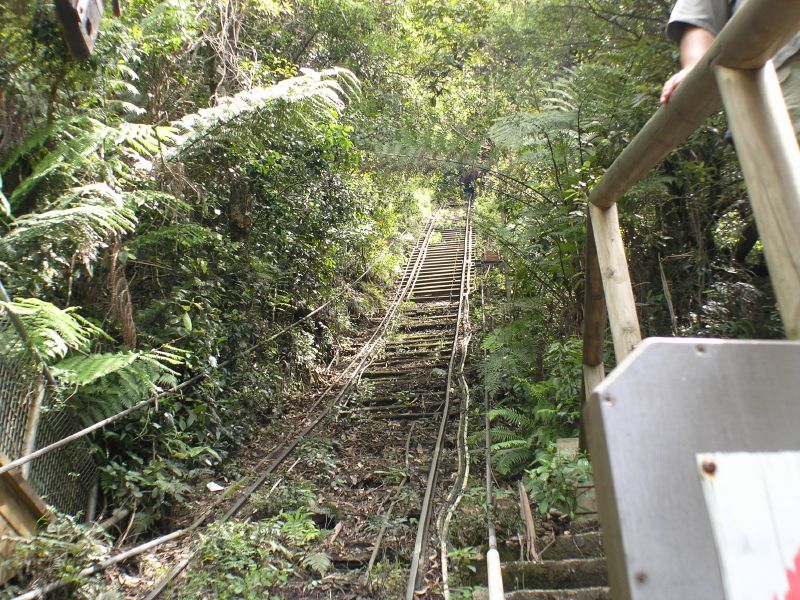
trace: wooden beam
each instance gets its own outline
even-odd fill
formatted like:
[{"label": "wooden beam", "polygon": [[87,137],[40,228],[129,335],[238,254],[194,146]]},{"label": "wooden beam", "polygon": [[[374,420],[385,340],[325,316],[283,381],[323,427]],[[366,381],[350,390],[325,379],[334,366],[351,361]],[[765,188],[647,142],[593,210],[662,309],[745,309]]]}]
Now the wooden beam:
[{"label": "wooden beam", "polygon": [[607,209],[603,209],[590,205],[590,213],[600,269],[617,363],[621,362],[642,340],[629,271],[619,224],[617,209],[615,205]]},{"label": "wooden beam", "polygon": [[[44,516],[51,516],[44,503],[22,478],[11,471],[0,476],[0,560],[9,558],[13,550],[13,542],[9,538],[20,536],[29,537],[33,534],[40,519]],[[13,574],[10,570],[0,568],[0,585],[4,584]],[[8,458],[0,453],[0,465],[10,462]]]},{"label": "wooden beam", "polygon": [[783,98],[779,81],[773,66],[770,62],[760,69],[747,71],[717,67],[717,77],[750,196],[756,222],[764,248],[770,274],[788,339],[800,339],[800,151]]},{"label": "wooden beam", "polygon": [[[29,409],[23,441],[23,447],[22,454],[26,455],[36,451],[36,439],[38,431],[41,413],[42,404],[45,394],[45,389],[44,380],[37,382],[36,388],[29,393],[34,397]],[[25,479],[29,478],[32,463],[28,463],[22,466],[22,474]]]},{"label": "wooden beam", "polygon": [[583,365],[583,378],[585,398],[584,401],[589,399],[595,387],[601,383],[605,378],[605,367],[603,363],[598,364],[600,365]]},{"label": "wooden beam", "polygon": [[800,29],[800,3],[795,0],[748,0],[722,31],[706,54],[674,93],[669,103],[660,108],[614,162],[590,194],[590,203],[605,209],[613,204],[695,130],[720,106],[720,99],[712,68],[717,65],[747,69],[759,68]]},{"label": "wooden beam", "polygon": [[790,42],[800,28],[800,4],[795,0],[748,0],[741,7],[720,34],[715,42],[709,50],[714,65],[743,69],[757,69],[763,66],[785,45]]},{"label": "wooden beam", "polygon": [[601,364],[603,360],[603,351],[607,321],[606,309],[602,278],[597,252],[591,218],[587,218],[587,227],[584,266],[585,271],[583,345],[583,365],[594,366]]}]

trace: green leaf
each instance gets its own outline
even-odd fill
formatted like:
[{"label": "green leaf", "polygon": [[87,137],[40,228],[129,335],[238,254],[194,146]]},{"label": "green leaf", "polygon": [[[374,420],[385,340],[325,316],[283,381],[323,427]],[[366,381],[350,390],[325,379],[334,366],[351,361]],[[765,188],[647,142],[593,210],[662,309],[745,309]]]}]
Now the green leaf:
[{"label": "green leaf", "polygon": [[313,552],[305,555],[302,560],[302,565],[307,568],[317,573],[318,575],[323,576],[329,571],[332,565],[331,559],[327,553],[323,552]]}]

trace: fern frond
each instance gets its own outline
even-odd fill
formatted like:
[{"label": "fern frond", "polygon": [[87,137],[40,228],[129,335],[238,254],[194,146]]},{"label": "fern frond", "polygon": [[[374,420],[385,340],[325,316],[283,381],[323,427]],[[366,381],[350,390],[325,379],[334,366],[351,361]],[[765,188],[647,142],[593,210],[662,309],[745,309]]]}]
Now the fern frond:
[{"label": "fern frond", "polygon": [[541,141],[543,133],[549,134],[560,133],[571,130],[576,121],[576,115],[573,111],[559,110],[551,110],[535,113],[530,112],[520,113],[498,119],[489,130],[489,137],[500,146],[512,149],[526,148],[537,145]]},{"label": "fern frond", "polygon": [[56,364],[56,372],[66,383],[79,387],[88,385],[112,373],[117,373],[128,367],[139,358],[139,354],[135,352],[93,354],[86,356],[73,356],[63,360]]},{"label": "fern frond", "polygon": [[324,552],[313,552],[305,555],[302,560],[302,565],[307,568],[317,573],[318,575],[323,576],[329,571],[332,565],[332,561],[329,555]]},{"label": "fern frond", "polygon": [[506,442],[517,439],[518,437],[518,433],[506,427],[493,427],[489,429],[490,438],[492,441],[497,443]]},{"label": "fern frond", "polygon": [[527,440],[519,438],[515,436],[515,438],[500,442],[494,443],[491,447],[493,451],[502,451],[515,449],[522,448],[528,448],[529,445]]},{"label": "fern frond", "polygon": [[[92,340],[105,335],[101,330],[78,314],[76,307],[61,309],[50,303],[33,298],[27,298],[8,303],[0,302],[0,307],[17,315],[23,323],[31,344],[41,356],[51,359],[58,359],[64,357],[70,351],[82,352],[87,350]],[[23,352],[27,350],[22,342],[9,327],[4,334],[4,341],[11,352]]]},{"label": "fern frond", "polygon": [[4,253],[11,254],[25,242],[47,239],[71,239],[82,245],[95,245],[114,235],[120,235],[133,231],[137,222],[133,211],[125,205],[122,197],[105,184],[93,184],[70,189],[57,200],[53,209],[42,212],[25,215],[13,221],[11,230],[0,241],[0,248]]},{"label": "fern frond", "polygon": [[492,459],[499,473],[503,475],[509,475],[521,471],[535,460],[535,454],[531,448],[527,447],[518,447],[514,448],[500,450]]},{"label": "fern frond", "polygon": [[[51,137],[60,140],[55,148],[34,164],[32,173],[20,182],[10,195],[9,200],[11,207],[16,206],[33,192],[44,179],[57,173],[75,181],[77,172],[90,166],[94,155],[99,162],[98,150],[104,145],[132,161],[146,163],[147,159],[159,153],[162,145],[170,145],[176,138],[176,131],[171,127],[123,122],[115,126],[106,124],[96,119],[83,116],[66,119],[53,126],[40,129],[6,160],[0,172],[5,172],[19,159],[35,150]],[[111,161],[106,157],[106,161],[119,170],[120,161]]]},{"label": "fern frond", "polygon": [[41,147],[47,140],[71,126],[77,120],[76,116],[65,119],[56,120],[47,123],[37,128],[27,136],[23,143],[13,149],[0,166],[0,173],[5,173],[22,157]]},{"label": "fern frond", "polygon": [[[95,119],[84,118],[74,118],[61,124],[61,128],[49,132],[61,134],[64,138],[57,146],[34,165],[32,173],[22,181],[12,192],[9,200],[12,207],[16,206],[32,192],[39,184],[44,179],[55,172],[61,172],[68,176],[87,165],[87,157],[98,150],[111,130]],[[4,170],[10,167],[12,163],[8,161],[4,165]],[[23,154],[18,152],[18,157]]]},{"label": "fern frond", "polygon": [[501,408],[496,408],[489,411],[488,416],[490,422],[498,418],[503,419],[514,425],[520,425],[523,420],[523,415],[515,409],[506,407],[499,407]]},{"label": "fern frond", "polygon": [[304,69],[301,75],[289,78],[269,87],[257,87],[220,100],[217,106],[207,108],[187,115],[172,124],[179,133],[167,157],[174,159],[186,155],[201,140],[205,146],[213,144],[216,138],[224,138],[224,131],[227,126],[256,118],[263,112],[282,104],[295,104],[308,103],[309,113],[340,112],[344,107],[345,101],[359,94],[360,84],[354,74],[343,67],[318,71]]},{"label": "fern frond", "polygon": [[129,407],[152,394],[177,383],[178,372],[172,368],[184,363],[182,355],[168,347],[144,352],[135,351],[71,356],[54,365],[54,373],[61,382],[76,389],[76,393],[70,398],[71,406],[82,420],[89,422],[108,417]]}]

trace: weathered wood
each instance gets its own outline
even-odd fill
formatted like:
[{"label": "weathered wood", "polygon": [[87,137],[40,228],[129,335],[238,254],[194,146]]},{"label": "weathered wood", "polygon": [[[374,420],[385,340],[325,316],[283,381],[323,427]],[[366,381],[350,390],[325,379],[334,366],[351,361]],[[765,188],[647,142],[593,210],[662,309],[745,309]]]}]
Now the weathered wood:
[{"label": "weathered wood", "polygon": [[[12,549],[12,542],[2,538],[7,537],[30,537],[34,532],[37,524],[42,517],[49,514],[46,506],[26,482],[11,471],[0,476],[0,559],[7,559]],[[0,568],[0,585],[13,574]],[[0,453],[0,464],[4,465],[11,461]]]},{"label": "weathered wood", "polygon": [[604,292],[617,362],[621,362],[641,341],[641,336],[635,303],[616,206],[606,209],[590,206],[590,213],[603,285]]},{"label": "weathered wood", "polygon": [[544,561],[540,563],[526,562],[508,562],[503,565],[503,579],[506,592],[524,589],[543,589],[605,586],[607,582],[606,565],[604,559],[570,559],[559,561]]},{"label": "weathered wood", "polygon": [[605,366],[602,364],[592,366],[585,364],[583,366],[583,377],[585,394],[587,399],[591,396],[591,394],[595,387],[601,383],[605,377]]},{"label": "weathered wood", "polygon": [[542,558],[546,560],[560,560],[572,558],[600,558],[604,557],[602,534],[596,531],[569,535],[558,535],[542,554]]},{"label": "weathered wood", "polygon": [[524,487],[522,480],[518,481],[518,487],[520,507],[520,513],[525,525],[526,533],[526,555],[527,559],[537,562],[541,560],[536,547],[536,537],[535,524],[527,492]]},{"label": "weathered wood", "polygon": [[[756,598],[797,598],[800,591],[800,579],[787,577],[791,573],[800,574],[800,522],[797,517],[797,510],[800,505],[800,452],[779,452],[775,453],[711,453],[697,455],[697,465],[716,542],[727,600],[750,600]],[[791,592],[787,594],[790,580],[793,580]]]},{"label": "weathered wood", "polygon": [[775,70],[771,62],[761,69],[746,71],[717,67],[717,77],[733,133],[734,140],[747,185],[754,213],[787,336],[791,339],[800,339],[800,153]]},{"label": "weathered wood", "polygon": [[725,599],[713,535],[696,469],[696,452],[784,451],[800,449],[797,425],[800,420],[800,369],[800,343],[783,341],[742,341],[701,339],[651,338],[645,341],[598,386],[584,410],[613,596],[617,600],[666,600],[687,599],[720,600]]},{"label": "weathered wood", "polygon": [[103,5],[101,0],[55,0],[55,6],[58,19],[62,29],[65,41],[72,55],[77,59],[86,59],[91,55],[100,27],[100,23],[103,13]]},{"label": "weathered wood", "polygon": [[607,317],[602,277],[598,260],[597,251],[591,217],[588,218],[584,256],[585,281],[584,286],[583,365],[594,366],[601,364],[603,360],[603,351],[607,321]]},{"label": "weathered wood", "polygon": [[722,31],[706,54],[674,93],[668,104],[661,107],[614,162],[590,194],[590,203],[600,207],[609,207],[614,203],[700,125],[703,121],[719,107],[720,99],[713,73],[713,65],[748,69],[759,68],[800,29],[800,3],[795,0],[748,0]]}]

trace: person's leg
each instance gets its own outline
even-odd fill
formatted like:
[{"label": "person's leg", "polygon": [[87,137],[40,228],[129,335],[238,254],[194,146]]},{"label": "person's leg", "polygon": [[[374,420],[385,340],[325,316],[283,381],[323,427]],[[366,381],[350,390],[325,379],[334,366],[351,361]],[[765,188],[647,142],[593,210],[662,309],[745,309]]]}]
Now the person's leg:
[{"label": "person's leg", "polygon": [[792,120],[796,136],[800,141],[800,54],[796,54],[782,65],[778,70],[779,77],[783,90],[784,96],[789,114]]}]

